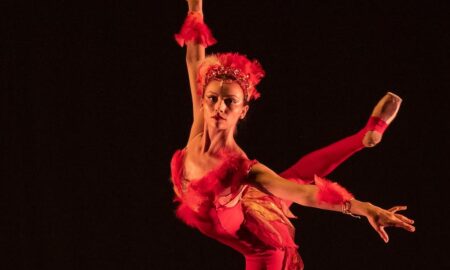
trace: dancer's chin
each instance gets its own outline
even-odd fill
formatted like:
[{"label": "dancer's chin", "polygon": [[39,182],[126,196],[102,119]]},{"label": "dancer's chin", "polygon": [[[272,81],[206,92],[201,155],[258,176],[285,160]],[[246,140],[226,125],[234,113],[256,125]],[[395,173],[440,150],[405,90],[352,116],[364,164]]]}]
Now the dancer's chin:
[{"label": "dancer's chin", "polygon": [[227,129],[227,127],[224,122],[225,121],[214,121],[214,123],[210,123],[212,124],[210,126],[216,131],[223,131]]}]

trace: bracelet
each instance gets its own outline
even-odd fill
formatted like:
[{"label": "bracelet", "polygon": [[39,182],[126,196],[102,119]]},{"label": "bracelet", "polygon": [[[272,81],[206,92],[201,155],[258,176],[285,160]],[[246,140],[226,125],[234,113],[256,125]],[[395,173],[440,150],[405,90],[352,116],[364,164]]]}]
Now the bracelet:
[{"label": "bracelet", "polygon": [[203,12],[201,11],[188,11],[187,16],[191,15],[195,16],[199,16],[203,17]]},{"label": "bracelet", "polygon": [[351,200],[345,200],[342,205],[342,213],[352,216],[352,217],[360,219],[361,217],[357,215],[355,215],[350,211],[351,207],[351,202],[352,198]]}]

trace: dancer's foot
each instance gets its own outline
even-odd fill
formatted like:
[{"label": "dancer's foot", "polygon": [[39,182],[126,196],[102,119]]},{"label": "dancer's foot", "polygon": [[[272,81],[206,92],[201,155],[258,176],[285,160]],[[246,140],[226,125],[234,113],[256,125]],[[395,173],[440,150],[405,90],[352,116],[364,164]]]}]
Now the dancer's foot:
[{"label": "dancer's foot", "polygon": [[366,132],[362,142],[365,147],[373,147],[381,141],[383,133],[387,127],[395,118],[399,110],[402,100],[400,97],[389,91],[376,105],[366,126]]}]

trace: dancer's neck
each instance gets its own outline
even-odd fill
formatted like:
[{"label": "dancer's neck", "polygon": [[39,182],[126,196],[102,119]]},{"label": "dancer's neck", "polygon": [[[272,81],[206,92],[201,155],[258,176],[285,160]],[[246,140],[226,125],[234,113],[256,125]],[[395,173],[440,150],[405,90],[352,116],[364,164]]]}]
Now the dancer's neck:
[{"label": "dancer's neck", "polygon": [[207,127],[205,124],[202,140],[202,153],[208,153],[213,155],[218,153],[220,150],[227,149],[235,149],[237,146],[236,142],[234,138],[234,130],[220,130],[215,128]]}]

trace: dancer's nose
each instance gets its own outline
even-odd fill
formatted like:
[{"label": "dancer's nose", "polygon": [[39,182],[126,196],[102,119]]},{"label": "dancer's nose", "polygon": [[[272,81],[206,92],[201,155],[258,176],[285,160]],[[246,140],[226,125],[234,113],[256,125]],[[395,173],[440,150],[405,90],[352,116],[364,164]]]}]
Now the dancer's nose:
[{"label": "dancer's nose", "polygon": [[220,98],[219,98],[215,105],[216,108],[215,109],[217,112],[224,113],[226,108],[226,104],[224,99]]}]

